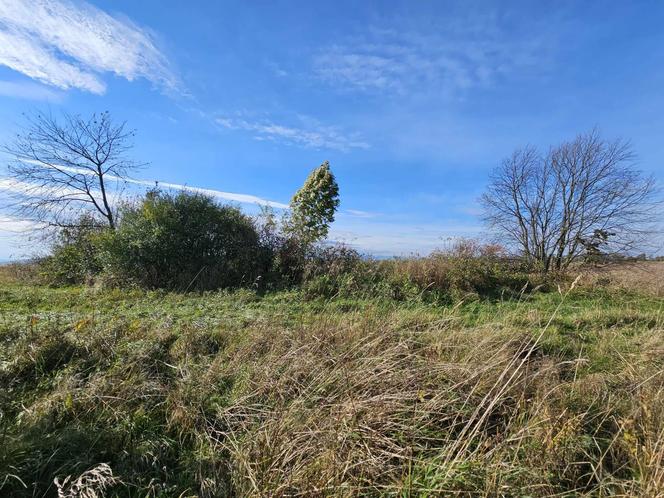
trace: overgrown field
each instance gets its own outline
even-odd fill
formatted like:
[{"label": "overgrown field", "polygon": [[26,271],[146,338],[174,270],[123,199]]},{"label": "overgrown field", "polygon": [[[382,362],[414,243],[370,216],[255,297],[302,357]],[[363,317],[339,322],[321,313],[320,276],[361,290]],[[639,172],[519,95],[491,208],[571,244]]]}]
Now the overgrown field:
[{"label": "overgrown field", "polygon": [[411,300],[330,298],[309,300],[297,291],[260,294],[249,291],[185,294],[76,287],[56,288],[21,283],[5,273],[0,289],[0,496],[58,496],[77,496],[81,489],[96,490],[99,496],[390,496],[413,497],[438,496],[664,496],[664,310],[662,265],[652,265],[628,281],[617,274],[586,277],[548,292],[524,292],[520,297],[484,299],[471,295],[448,304]]}]

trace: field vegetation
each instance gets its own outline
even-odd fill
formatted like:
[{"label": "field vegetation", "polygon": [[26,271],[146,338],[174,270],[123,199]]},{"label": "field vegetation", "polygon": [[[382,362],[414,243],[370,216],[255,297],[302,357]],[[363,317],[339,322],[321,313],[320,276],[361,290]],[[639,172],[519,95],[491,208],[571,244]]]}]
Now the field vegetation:
[{"label": "field vegetation", "polygon": [[483,265],[482,258],[438,257],[389,262],[360,262],[392,276],[413,275],[398,291],[355,294],[327,290],[313,274],[311,287],[263,293],[258,289],[189,293],[83,286],[55,287],[32,283],[30,270],[22,266],[3,267],[0,306],[0,411],[0,488],[5,496],[79,496],[81,489],[115,496],[664,496],[664,325],[661,263],[643,263],[638,269],[622,266],[614,272],[588,272],[553,282],[531,284],[516,291],[489,294],[461,279],[436,293],[410,290],[421,273],[450,275],[450,266]]}]

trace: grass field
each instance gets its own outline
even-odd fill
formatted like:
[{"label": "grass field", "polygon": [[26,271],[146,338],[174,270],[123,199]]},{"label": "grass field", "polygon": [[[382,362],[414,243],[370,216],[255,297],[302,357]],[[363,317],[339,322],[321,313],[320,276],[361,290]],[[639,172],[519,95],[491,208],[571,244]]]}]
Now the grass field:
[{"label": "grass field", "polygon": [[281,292],[261,296],[249,291],[189,294],[86,288],[51,288],[21,283],[8,268],[0,276],[0,487],[1,496],[58,496],[84,496],[81,490],[96,491],[98,496],[484,496],[488,497],[593,496],[664,496],[664,265],[653,263],[638,270],[628,268],[582,277],[551,292],[524,293],[520,299],[484,301],[472,297],[446,306],[384,300],[304,300],[298,292]]}]

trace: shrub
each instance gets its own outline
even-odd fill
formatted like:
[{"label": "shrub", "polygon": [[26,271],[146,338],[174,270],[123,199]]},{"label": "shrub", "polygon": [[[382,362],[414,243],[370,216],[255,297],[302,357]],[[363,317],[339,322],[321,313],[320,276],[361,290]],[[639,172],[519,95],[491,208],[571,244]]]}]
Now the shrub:
[{"label": "shrub", "polygon": [[310,246],[302,262],[301,271],[301,278],[305,297],[324,297],[328,298],[345,293],[350,288],[354,288],[354,282],[357,276],[363,275],[362,258],[356,250],[342,244],[326,245]]},{"label": "shrub", "polygon": [[285,217],[280,222],[270,207],[262,208],[261,214],[255,220],[261,246],[263,261],[270,269],[265,276],[266,286],[280,288],[298,286],[305,282],[322,276],[332,271],[336,277],[344,268],[338,266],[341,259],[352,260],[360,260],[359,253],[345,246],[318,244],[292,233],[287,225],[292,221]]},{"label": "shrub", "polygon": [[30,260],[14,262],[10,263],[0,264],[0,285],[12,283],[33,284],[33,285],[43,283],[42,268],[42,259],[30,259]]},{"label": "shrub", "polygon": [[99,240],[106,228],[91,217],[83,215],[74,226],[62,228],[58,234],[52,250],[52,254],[40,262],[40,273],[47,282],[53,285],[67,285],[80,284],[90,280],[102,270],[102,263],[99,251]]},{"label": "shrub", "polygon": [[120,223],[116,231],[108,236],[105,245],[108,268],[112,276],[122,281],[132,282],[148,288],[162,288],[172,290],[205,290],[240,286],[254,283],[265,271],[265,267],[258,234],[252,221],[235,207],[219,205],[210,198],[203,195],[184,192],[174,195],[152,190],[138,206],[129,206],[123,210]]},{"label": "shrub", "polygon": [[279,245],[274,248],[273,257],[273,266],[275,277],[279,280],[280,284],[287,287],[299,285],[303,282],[305,268],[311,247],[295,237],[283,237],[280,241]]},{"label": "shrub", "polygon": [[264,206],[259,215],[254,218],[254,223],[258,233],[260,250],[259,255],[259,266],[265,269],[259,281],[259,290],[269,290],[282,289],[300,285],[303,280],[306,262],[313,245],[293,235],[284,233],[284,219],[279,220],[272,209]]},{"label": "shrub", "polygon": [[499,296],[506,292],[517,293],[530,279],[529,269],[521,259],[509,257],[500,246],[482,244],[474,240],[461,240],[448,250],[435,252],[427,257],[396,258],[389,260],[374,260],[361,257],[355,250],[342,246],[331,246],[319,247],[307,254],[303,266],[301,280],[304,294],[306,298],[355,297],[374,298],[404,301],[442,302],[473,295],[486,297]]},{"label": "shrub", "polygon": [[450,249],[433,252],[429,257],[404,259],[391,261],[389,271],[415,284],[421,291],[423,296],[439,298],[451,297],[457,299],[470,294],[489,297],[499,295],[506,291],[519,291],[530,279],[529,269],[522,259],[510,257],[504,249],[499,246],[481,243],[472,239],[460,239]]}]

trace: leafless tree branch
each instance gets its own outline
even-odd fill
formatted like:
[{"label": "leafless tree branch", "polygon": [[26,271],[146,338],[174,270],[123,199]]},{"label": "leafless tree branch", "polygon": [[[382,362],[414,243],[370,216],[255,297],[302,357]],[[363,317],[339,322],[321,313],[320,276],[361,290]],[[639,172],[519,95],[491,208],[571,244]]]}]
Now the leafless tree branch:
[{"label": "leafless tree branch", "polygon": [[486,221],[494,229],[517,245],[528,259],[540,265],[544,271],[564,269],[581,256],[603,245],[606,252],[629,252],[644,242],[652,232],[659,215],[657,193],[654,178],[642,175],[634,166],[635,156],[629,143],[623,140],[607,141],[601,139],[596,129],[550,149],[544,156],[532,147],[516,151],[493,172],[488,189],[482,198]]},{"label": "leafless tree branch", "polygon": [[117,221],[116,207],[113,202],[113,195],[119,195],[130,172],[142,166],[126,158],[133,145],[134,131],[128,130],[125,123],[115,124],[107,111],[85,118],[78,115],[63,114],[62,119],[56,119],[51,113],[37,113],[26,117],[26,126],[16,136],[12,142],[0,148],[12,158],[7,168],[11,189],[9,207],[19,217],[55,227],[72,226],[79,217],[91,214],[104,222],[109,228],[114,229]]}]

